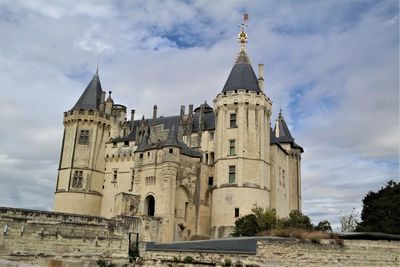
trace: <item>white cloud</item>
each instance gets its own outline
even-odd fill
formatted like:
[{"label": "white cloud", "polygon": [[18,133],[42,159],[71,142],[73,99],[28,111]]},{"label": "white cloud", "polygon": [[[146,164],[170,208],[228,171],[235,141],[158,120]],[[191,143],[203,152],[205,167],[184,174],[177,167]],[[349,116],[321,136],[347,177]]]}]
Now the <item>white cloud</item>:
[{"label": "white cloud", "polygon": [[176,115],[181,104],[199,104],[206,100],[210,103],[223,86],[231,68],[238,49],[235,39],[242,12],[250,13],[248,51],[254,67],[260,62],[265,64],[265,85],[267,94],[274,102],[273,110],[276,116],[280,103],[297,142],[305,148],[303,159],[303,203],[305,213],[310,214],[315,221],[327,218],[337,223],[338,212],[349,213],[353,207],[360,209],[362,196],[369,190],[377,190],[386,179],[399,176],[399,129],[398,2],[326,1],[319,2],[233,1],[210,2],[155,1],[83,1],[0,1],[0,36],[7,36],[0,44],[0,152],[0,182],[4,185],[0,189],[0,205],[51,209],[62,135],[62,114],[76,102],[96,69],[97,56],[100,52],[100,77],[104,91],[112,90],[115,101],[136,110],[138,116],[151,114],[153,105],[157,104],[161,115]]}]

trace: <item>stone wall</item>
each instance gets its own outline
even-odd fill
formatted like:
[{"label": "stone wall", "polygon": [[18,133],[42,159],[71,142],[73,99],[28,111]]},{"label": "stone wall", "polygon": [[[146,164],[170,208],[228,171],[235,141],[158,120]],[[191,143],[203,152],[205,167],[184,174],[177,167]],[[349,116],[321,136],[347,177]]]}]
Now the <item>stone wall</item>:
[{"label": "stone wall", "polygon": [[129,237],[129,229],[133,223],[134,218],[121,220],[112,220],[99,217],[74,215],[50,212],[8,208],[0,207],[0,226],[2,231],[0,235],[0,258],[45,266],[97,266],[96,261],[101,257],[108,259],[112,258],[113,262],[124,263],[128,261]]},{"label": "stone wall", "polygon": [[328,240],[322,240],[322,244],[317,244],[305,241],[289,240],[261,240],[257,242],[256,254],[251,254],[206,252],[182,251],[146,251],[142,253],[143,261],[143,266],[174,266],[177,261],[184,266],[184,260],[189,256],[194,259],[190,266],[202,266],[206,265],[225,266],[224,264],[229,261],[235,266],[324,266],[335,266],[339,265],[348,266],[400,266],[400,241],[372,240],[343,240],[343,245],[339,245]]}]

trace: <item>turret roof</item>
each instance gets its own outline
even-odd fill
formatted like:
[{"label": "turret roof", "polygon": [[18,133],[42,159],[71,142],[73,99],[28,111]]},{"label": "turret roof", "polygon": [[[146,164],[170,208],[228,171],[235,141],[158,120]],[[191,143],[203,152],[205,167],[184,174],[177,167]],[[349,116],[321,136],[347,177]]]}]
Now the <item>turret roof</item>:
[{"label": "turret roof", "polygon": [[295,148],[300,149],[302,153],[304,151],[302,147],[295,143],[295,139],[292,136],[283,116],[281,110],[280,112],[277,119],[276,120],[275,126],[273,130],[273,134],[271,136],[271,143],[289,143]]},{"label": "turret roof", "polygon": [[223,92],[231,91],[241,89],[253,91],[258,92],[262,92],[258,84],[258,81],[250,62],[247,53],[242,49],[239,53],[235,63],[230,73],[228,78],[222,91]]},{"label": "turret roof", "polygon": [[99,77],[97,70],[96,72],[92,79],[79,99],[72,109],[86,109],[84,110],[93,109],[99,109],[100,104],[101,100],[102,89]]}]

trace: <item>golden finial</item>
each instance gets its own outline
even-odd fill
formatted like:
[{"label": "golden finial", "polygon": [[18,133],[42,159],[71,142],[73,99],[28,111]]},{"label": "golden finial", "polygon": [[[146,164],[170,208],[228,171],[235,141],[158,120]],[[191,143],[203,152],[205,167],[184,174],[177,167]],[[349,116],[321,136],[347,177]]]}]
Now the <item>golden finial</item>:
[{"label": "golden finial", "polygon": [[245,46],[247,42],[247,33],[243,30],[247,27],[248,15],[247,13],[243,15],[243,21],[241,25],[239,26],[241,29],[241,31],[238,36],[238,42],[239,42],[241,46],[241,50],[245,50]]}]

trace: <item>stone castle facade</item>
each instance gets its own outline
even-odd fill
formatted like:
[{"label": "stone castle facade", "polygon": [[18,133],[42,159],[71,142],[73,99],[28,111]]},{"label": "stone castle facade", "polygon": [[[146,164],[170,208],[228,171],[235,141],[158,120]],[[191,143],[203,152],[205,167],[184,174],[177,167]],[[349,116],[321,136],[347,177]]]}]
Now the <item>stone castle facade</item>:
[{"label": "stone castle facade", "polygon": [[233,67],[222,91],[218,92],[211,107],[206,102],[195,108],[189,104],[188,111],[181,105],[180,115],[168,117],[159,116],[154,105],[152,119],[135,119],[135,110],[131,111],[130,120],[127,120],[127,107],[114,103],[110,92],[107,99],[97,72],[75,105],[64,114],[64,132],[55,194],[54,211],[111,218],[118,216],[152,216],[160,218],[160,240],[164,242],[199,236],[214,238],[227,237],[232,230],[236,219],[250,213],[254,205],[276,210],[279,217],[286,217],[291,210],[301,210],[301,155],[304,149],[296,144],[280,112],[273,128],[271,127],[272,103],[264,89],[262,64],[259,65],[259,74],[257,78],[245,49],[247,35],[242,28],[239,38],[241,47]]}]

